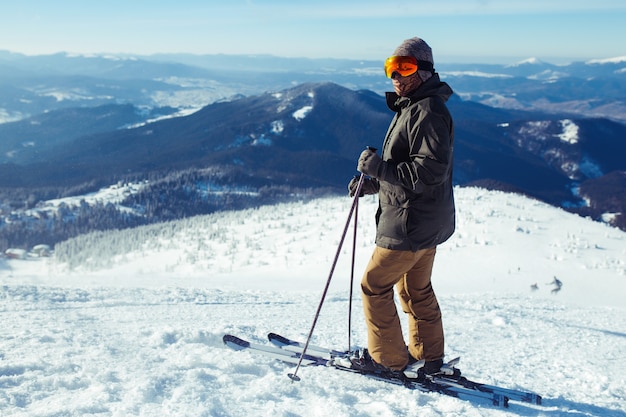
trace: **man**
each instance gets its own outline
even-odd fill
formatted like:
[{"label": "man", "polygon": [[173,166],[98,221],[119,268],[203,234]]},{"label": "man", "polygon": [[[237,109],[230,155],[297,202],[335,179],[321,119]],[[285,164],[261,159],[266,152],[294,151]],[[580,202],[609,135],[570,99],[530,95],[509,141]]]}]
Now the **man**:
[{"label": "man", "polygon": [[[421,38],[411,38],[403,42],[385,62],[385,73],[391,80],[395,91],[386,94],[387,105],[396,113],[387,132],[380,157],[370,148],[360,155],[356,169],[365,175],[360,195],[379,193],[379,206],[376,216],[376,246],[361,282],[364,310],[368,331],[368,355],[352,362],[354,367],[391,370],[395,372],[404,370],[409,363],[424,360],[424,364],[420,371],[428,374],[440,373],[444,355],[444,337],[440,308],[431,284],[431,274],[437,245],[447,240],[454,233],[455,215],[452,181],[453,151],[453,121],[445,103],[453,92],[435,71],[431,48]],[[408,314],[409,328],[408,353],[394,299],[395,285],[403,311]],[[357,176],[348,184],[351,196],[356,192],[358,181]]]}]

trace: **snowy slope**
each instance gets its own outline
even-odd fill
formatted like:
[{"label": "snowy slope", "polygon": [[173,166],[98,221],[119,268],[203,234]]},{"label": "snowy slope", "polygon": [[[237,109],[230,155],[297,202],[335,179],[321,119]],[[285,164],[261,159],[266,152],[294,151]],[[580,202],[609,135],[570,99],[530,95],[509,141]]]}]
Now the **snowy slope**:
[{"label": "snowy slope", "polygon": [[[286,375],[293,367],[224,348],[222,334],[234,333],[264,344],[268,330],[303,340],[308,333],[352,202],[347,198],[334,198],[209,216],[80,239],[66,246],[68,259],[0,260],[0,416],[393,416],[626,416],[626,315],[622,300],[626,283],[626,233],[516,195],[466,188],[457,190],[458,232],[438,250],[433,279],[443,311],[448,356],[462,356],[461,368],[467,376],[490,383],[536,391],[544,396],[544,407],[512,405],[508,412],[435,394],[420,394],[403,388],[330,369],[300,369],[301,383],[292,383]],[[313,338],[314,343],[344,349],[347,343],[348,295],[352,231],[351,227]],[[356,346],[366,343],[357,283],[372,248],[375,198],[360,199],[352,341]],[[563,282],[562,290],[552,294],[554,276]]]}]

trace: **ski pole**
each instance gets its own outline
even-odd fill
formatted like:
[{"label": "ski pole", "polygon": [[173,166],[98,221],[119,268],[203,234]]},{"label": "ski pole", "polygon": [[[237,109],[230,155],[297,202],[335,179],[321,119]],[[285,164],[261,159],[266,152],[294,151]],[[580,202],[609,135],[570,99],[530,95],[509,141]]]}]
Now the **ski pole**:
[{"label": "ski pole", "polygon": [[351,339],[352,305],[354,276],[355,266],[356,247],[357,239],[358,213],[358,200],[355,205],[354,216],[354,222],[353,245],[352,252],[351,269],[349,289],[348,324],[348,346],[347,351],[349,352],[351,349]]},{"label": "ski pole", "polygon": [[343,231],[327,281],[320,301],[310,330],[303,350],[301,354],[294,372],[287,374],[292,381],[300,381],[300,379],[297,375],[311,340],[313,332],[320,314],[323,304],[329,288],[330,284],[340,253],[353,213],[357,205],[364,179],[364,174],[360,174],[359,180],[350,211],[345,225]]},{"label": "ski pole", "polygon": [[[358,200],[355,204],[354,215],[354,224],[353,245],[351,265],[351,271],[349,289],[348,324],[348,346],[347,351],[350,352],[351,348],[351,333],[352,311],[353,293],[354,273],[355,267],[356,245],[357,239],[358,217]],[[368,145],[367,147],[371,151],[376,153],[377,149]],[[360,196],[360,189],[359,194]]]}]

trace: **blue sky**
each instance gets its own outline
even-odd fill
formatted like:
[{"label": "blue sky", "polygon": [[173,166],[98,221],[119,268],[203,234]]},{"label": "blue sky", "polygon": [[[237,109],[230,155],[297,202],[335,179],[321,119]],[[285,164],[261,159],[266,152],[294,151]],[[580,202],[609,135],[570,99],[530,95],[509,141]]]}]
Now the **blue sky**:
[{"label": "blue sky", "polygon": [[129,53],[145,55],[162,52],[186,52],[198,54],[267,54],[292,57],[323,57],[361,59],[384,59],[406,38],[420,36],[433,47],[436,62],[489,62],[510,63],[532,57],[555,63],[626,56],[626,1],[622,0],[437,0],[372,1],[340,0],[301,1],[289,0],[167,0],[113,0],[103,1],[81,0],[21,0],[6,2],[0,8],[0,49],[33,55],[59,52],[84,53]]}]

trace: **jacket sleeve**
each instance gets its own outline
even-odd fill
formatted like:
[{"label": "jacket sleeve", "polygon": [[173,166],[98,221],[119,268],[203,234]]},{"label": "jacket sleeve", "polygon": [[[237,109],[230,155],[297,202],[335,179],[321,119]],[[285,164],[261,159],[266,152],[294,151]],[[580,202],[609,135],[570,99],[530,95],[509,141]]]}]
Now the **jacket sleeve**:
[{"label": "jacket sleeve", "polygon": [[385,163],[381,179],[406,188],[415,192],[421,192],[424,186],[436,186],[445,182],[449,178],[452,161],[452,121],[447,111],[435,111],[431,108],[424,108],[418,105],[407,121],[406,130],[408,142],[409,161],[395,164],[389,161]]}]

